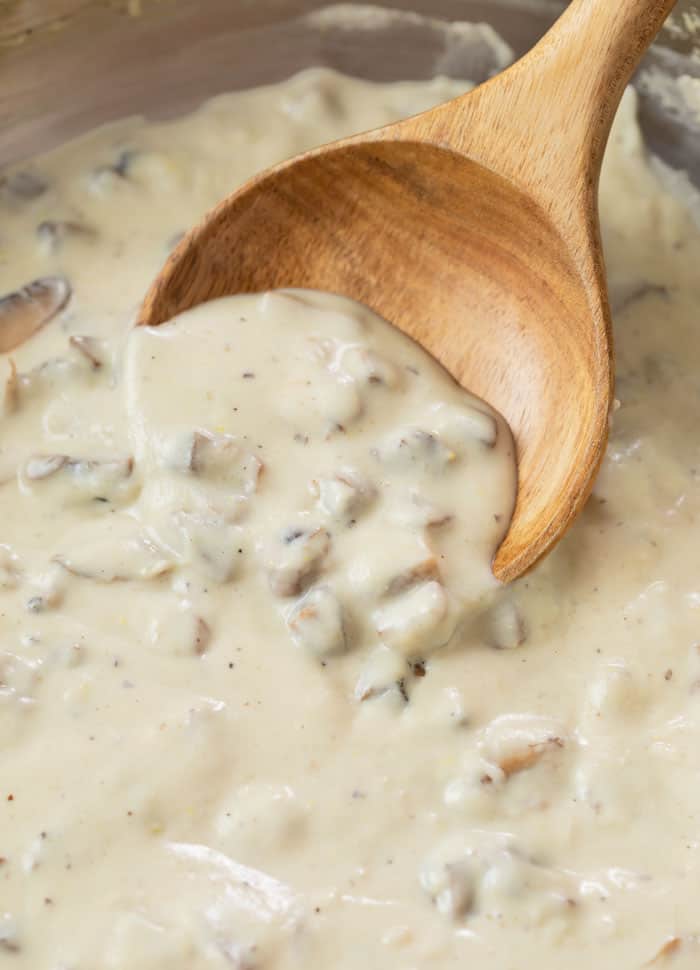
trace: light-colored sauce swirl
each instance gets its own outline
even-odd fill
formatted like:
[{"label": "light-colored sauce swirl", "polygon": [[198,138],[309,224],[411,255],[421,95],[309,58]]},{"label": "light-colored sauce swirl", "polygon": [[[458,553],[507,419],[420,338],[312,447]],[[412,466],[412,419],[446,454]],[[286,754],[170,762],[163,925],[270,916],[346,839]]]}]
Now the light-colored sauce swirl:
[{"label": "light-colored sauce swirl", "polygon": [[313,70],[276,87],[217,98],[186,119],[159,125],[130,121],[97,132],[6,176],[0,183],[0,292],[16,295],[0,304],[0,963],[1,970],[335,970],[475,967],[546,968],[695,967],[700,957],[697,749],[700,668],[695,523],[698,512],[698,233],[685,212],[659,185],[645,158],[629,96],[614,134],[601,188],[604,231],[617,329],[620,406],[602,476],[581,522],[547,561],[510,590],[496,587],[488,563],[508,523],[514,493],[513,445],[502,421],[460,389],[417,347],[363,309],[333,297],[293,291],[216,302],[155,330],[131,330],[140,297],[178,234],[247,175],[301,149],[429,106],[460,90],[452,81],[380,86]]}]

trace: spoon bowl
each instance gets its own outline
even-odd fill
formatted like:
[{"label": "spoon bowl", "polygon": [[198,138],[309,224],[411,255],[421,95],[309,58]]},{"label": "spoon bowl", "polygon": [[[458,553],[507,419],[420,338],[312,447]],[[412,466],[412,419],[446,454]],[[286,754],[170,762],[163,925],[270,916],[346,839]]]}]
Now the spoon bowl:
[{"label": "spoon bowl", "polygon": [[[672,0],[619,0],[611,11],[605,0],[576,0],[531,54],[497,77],[462,97],[406,121],[312,151],[256,177],[217,206],[176,248],[145,298],[138,322],[155,326],[204,301],[226,295],[285,287],[302,287],[338,293],[364,303],[422,345],[464,386],[500,411],[513,431],[517,451],[518,491],[512,522],[492,564],[495,576],[506,583],[525,572],[561,537],[585,503],[604,453],[612,394],[612,343],[596,209],[599,169],[610,125],[626,81],[672,5]],[[582,65],[585,51],[594,64]]]}]

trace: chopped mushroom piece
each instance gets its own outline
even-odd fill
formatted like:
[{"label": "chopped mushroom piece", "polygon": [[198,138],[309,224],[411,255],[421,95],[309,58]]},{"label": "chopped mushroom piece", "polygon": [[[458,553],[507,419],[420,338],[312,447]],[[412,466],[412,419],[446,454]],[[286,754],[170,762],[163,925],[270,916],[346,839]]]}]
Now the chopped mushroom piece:
[{"label": "chopped mushroom piece", "polygon": [[519,607],[512,599],[502,598],[488,610],[482,621],[483,636],[488,644],[500,650],[508,650],[517,648],[526,642],[528,633],[526,623]]},{"label": "chopped mushroom piece", "polygon": [[363,401],[354,382],[326,371],[311,374],[308,379],[296,378],[280,389],[278,407],[282,416],[296,432],[312,436],[322,436],[327,440],[335,435],[344,433],[363,413]]},{"label": "chopped mushroom piece", "polygon": [[384,594],[389,597],[394,597],[418,585],[432,580],[439,581],[440,577],[437,560],[434,555],[428,555],[425,559],[412,565],[394,577],[389,583]]},{"label": "chopped mushroom piece", "polygon": [[338,470],[332,477],[313,480],[310,487],[313,493],[317,495],[319,508],[333,519],[349,525],[355,521],[376,495],[376,489],[364,476],[355,469],[347,467]]},{"label": "chopped mushroom piece", "polygon": [[136,156],[136,151],[128,149],[120,151],[114,162],[101,165],[95,169],[90,178],[89,185],[90,189],[100,195],[108,193],[118,185],[126,182],[129,177],[129,171],[132,161]]},{"label": "chopped mushroom piece", "polygon": [[364,701],[384,696],[391,693],[393,698],[405,703],[406,695],[404,680],[406,673],[406,660],[399,654],[383,644],[374,649],[362,666],[354,691],[355,698],[359,701]]},{"label": "chopped mushroom piece", "polygon": [[69,338],[69,345],[87,360],[93,370],[98,370],[108,361],[108,353],[106,343],[91,336],[81,335],[74,335]]},{"label": "chopped mushroom piece", "polygon": [[133,469],[133,460],[129,458],[102,461],[97,460],[77,458],[59,454],[33,456],[25,464],[20,476],[21,483],[30,490],[37,483],[60,477],[61,484],[66,488],[66,497],[109,503],[131,497],[136,483],[131,481]]},{"label": "chopped mushroom piece", "polygon": [[69,460],[68,456],[62,455],[38,455],[29,459],[25,466],[24,473],[26,478],[31,481],[41,480],[51,476],[64,467]]},{"label": "chopped mushroom piece", "polygon": [[569,736],[561,724],[550,718],[524,714],[520,715],[513,714],[497,717],[482,731],[479,743],[480,751],[485,760],[498,766],[506,778],[532,767],[547,753],[564,748]]},{"label": "chopped mushroom piece", "polygon": [[649,966],[667,962],[668,958],[677,954],[681,948],[682,942],[680,937],[675,936],[666,940],[654,957],[646,964]]},{"label": "chopped mushroom piece", "polygon": [[346,649],[346,639],[341,605],[333,591],[328,586],[319,586],[312,589],[297,603],[288,616],[287,624],[293,640],[312,654],[322,659],[342,652]]},{"label": "chopped mushroom piece", "polygon": [[202,430],[194,432],[181,442],[176,443],[171,463],[176,468],[225,486],[238,493],[248,495],[255,491],[263,468],[263,463],[254,453],[242,445],[239,439],[232,435],[224,434],[215,434]]},{"label": "chopped mushroom piece", "polygon": [[453,631],[453,624],[450,616],[448,596],[443,586],[438,581],[430,581],[414,586],[374,611],[373,620],[377,634],[383,642],[410,657],[425,656],[448,641]]},{"label": "chopped mushroom piece", "polygon": [[67,578],[63,569],[55,563],[46,571],[29,579],[30,596],[27,602],[27,609],[32,612],[43,612],[56,607],[60,605],[65,594]]},{"label": "chopped mushroom piece", "polygon": [[184,556],[200,566],[205,574],[217,582],[225,583],[231,580],[241,559],[242,541],[242,533],[240,528],[227,522],[222,518],[214,514],[208,515],[198,512],[179,510],[174,513],[174,522],[184,538],[187,546]]},{"label": "chopped mushroom piece", "polygon": [[19,290],[0,298],[0,353],[5,353],[14,349],[27,341],[63,309],[69,301],[71,289],[67,281],[61,277],[46,277],[35,280]]},{"label": "chopped mushroom piece", "polygon": [[397,367],[380,355],[361,345],[351,345],[342,349],[338,356],[337,368],[342,372],[355,380],[369,384],[382,385],[392,389],[398,387],[400,380],[400,373]]},{"label": "chopped mushroom piece", "polygon": [[434,474],[442,472],[456,460],[456,453],[444,444],[436,434],[417,428],[405,428],[394,431],[387,435],[375,453],[378,459],[393,469],[409,471],[413,469]]},{"label": "chopped mushroom piece", "polygon": [[299,595],[314,580],[321,570],[323,562],[330,550],[331,543],[329,533],[322,529],[312,531],[292,529],[276,545],[273,553],[268,560],[268,573],[271,590],[276,596],[287,597]]},{"label": "chopped mushroom piece", "polygon": [[476,405],[461,407],[441,403],[433,408],[433,426],[443,440],[458,453],[462,453],[465,447],[475,440],[490,448],[495,446],[498,435],[498,427],[495,417],[487,412],[485,404],[483,410]]},{"label": "chopped mushroom piece", "polygon": [[700,935],[689,935],[687,936],[673,936],[668,938],[655,955],[645,966],[669,966],[678,970],[696,970],[700,960]]},{"label": "chopped mushroom piece", "polygon": [[390,510],[391,518],[399,524],[413,529],[438,528],[451,522],[454,518],[453,514],[435,505],[414,489],[405,499],[398,500]]},{"label": "chopped mushroom piece", "polygon": [[563,918],[572,919],[579,896],[579,886],[569,873],[536,863],[521,851],[507,834],[482,830],[473,830],[460,836],[449,838],[428,857],[419,874],[421,884],[441,912],[452,921],[460,921],[474,913],[503,920],[528,919],[540,924],[551,918],[558,922]]},{"label": "chopped mushroom piece", "polygon": [[480,874],[480,870],[477,861],[468,856],[451,861],[440,861],[430,862],[424,866],[420,874],[420,880],[422,887],[432,898],[439,913],[456,922],[467,916],[474,906]]},{"label": "chopped mushroom piece", "polygon": [[17,922],[10,913],[0,914],[0,954],[3,950],[8,953],[18,953],[21,948]]},{"label": "chopped mushroom piece", "polygon": [[149,642],[156,648],[178,656],[201,656],[207,651],[212,635],[211,627],[202,617],[195,612],[188,601],[181,601],[174,609],[170,607],[161,616],[151,619],[149,634]]}]

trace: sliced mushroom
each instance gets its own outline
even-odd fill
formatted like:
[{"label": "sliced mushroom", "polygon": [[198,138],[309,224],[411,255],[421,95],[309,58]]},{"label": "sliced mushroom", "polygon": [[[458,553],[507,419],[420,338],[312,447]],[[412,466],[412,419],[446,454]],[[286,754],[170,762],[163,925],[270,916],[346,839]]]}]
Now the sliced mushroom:
[{"label": "sliced mushroom", "polygon": [[25,464],[20,474],[20,480],[25,487],[31,490],[33,484],[56,478],[60,474],[60,480],[67,490],[67,497],[74,497],[105,502],[113,502],[130,498],[136,485],[131,479],[134,465],[132,458],[109,460],[97,460],[77,458],[59,454],[33,455]]},{"label": "sliced mushroom", "polygon": [[318,498],[318,505],[330,518],[345,524],[353,524],[376,496],[376,488],[361,473],[349,466],[337,471],[333,476],[311,481],[311,490]]},{"label": "sliced mushroom", "polygon": [[37,227],[37,236],[41,244],[50,251],[56,250],[67,240],[71,238],[88,242],[94,240],[97,235],[96,230],[91,226],[72,220],[44,220]]},{"label": "sliced mushroom", "polygon": [[281,541],[276,544],[268,560],[268,573],[271,590],[276,596],[287,597],[299,595],[319,575],[323,563],[330,550],[331,544],[329,533],[322,529],[312,531],[292,529],[283,536]]},{"label": "sliced mushroom", "polygon": [[454,451],[443,443],[438,435],[418,428],[405,428],[389,433],[374,453],[381,462],[399,471],[417,470],[434,474],[441,473],[455,461],[457,457]]},{"label": "sliced mushroom", "polygon": [[0,353],[9,352],[27,341],[61,311],[69,301],[71,294],[71,287],[63,277],[44,277],[30,283],[19,290],[0,298]]},{"label": "sliced mushroom", "polygon": [[295,643],[308,651],[313,655],[322,659],[342,652],[346,649],[346,638],[341,605],[333,591],[328,586],[319,586],[310,590],[288,615],[287,623],[291,636]]},{"label": "sliced mushroom", "polygon": [[424,657],[437,648],[445,644],[455,628],[450,615],[448,596],[443,586],[438,581],[429,581],[413,587],[374,611],[373,620],[377,634],[383,642],[409,657]]}]

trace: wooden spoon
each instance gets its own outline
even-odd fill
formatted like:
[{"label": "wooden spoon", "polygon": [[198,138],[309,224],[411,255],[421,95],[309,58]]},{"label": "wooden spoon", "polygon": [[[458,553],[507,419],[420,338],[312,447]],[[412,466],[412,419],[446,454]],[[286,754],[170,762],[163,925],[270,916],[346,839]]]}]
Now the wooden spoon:
[{"label": "wooden spoon", "polygon": [[494,575],[505,583],[524,573],[560,539],[588,497],[606,445],[612,386],[611,332],[597,211],[597,189],[602,158],[613,116],[634,68],[674,4],[673,0],[575,0],[530,54],[472,92],[405,121],[311,151],[254,178],[212,210],[178,245],[144,299],[138,322],[155,326],[202,302],[225,295],[284,287],[304,287],[340,293],[366,304],[420,343],[463,385],[498,409],[512,427],[517,447],[519,485],[513,520],[492,564]]}]

